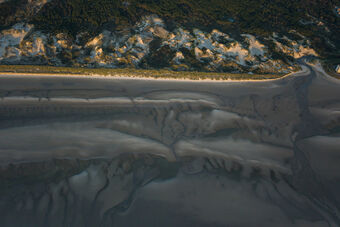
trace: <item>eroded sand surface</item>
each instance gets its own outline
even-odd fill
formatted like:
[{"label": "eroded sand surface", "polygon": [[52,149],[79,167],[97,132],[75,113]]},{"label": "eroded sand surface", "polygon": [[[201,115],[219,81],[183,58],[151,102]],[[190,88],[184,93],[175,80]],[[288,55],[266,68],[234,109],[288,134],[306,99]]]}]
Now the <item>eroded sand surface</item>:
[{"label": "eroded sand surface", "polygon": [[317,68],[305,65],[304,71],[276,81],[252,82],[200,82],[90,78],[0,76],[0,192],[0,208],[1,226],[309,226],[340,226],[340,220],[340,82],[327,76]]}]

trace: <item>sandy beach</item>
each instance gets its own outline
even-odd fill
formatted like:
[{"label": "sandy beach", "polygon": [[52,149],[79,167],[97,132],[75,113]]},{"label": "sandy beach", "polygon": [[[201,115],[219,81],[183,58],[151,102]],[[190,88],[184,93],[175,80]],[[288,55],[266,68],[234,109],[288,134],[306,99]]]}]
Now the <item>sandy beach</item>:
[{"label": "sandy beach", "polygon": [[[156,78],[152,77],[132,76],[128,76],[120,74],[112,75],[100,75],[96,74],[92,75],[70,74],[63,74],[41,73],[20,73],[4,72],[0,72],[0,76],[21,76],[32,77],[37,76],[37,77],[41,76],[60,77],[65,77],[84,78],[103,79],[101,78],[110,79],[126,79],[147,80],[155,80],[176,81],[180,81],[201,82],[255,82],[279,80],[287,77],[296,73],[291,73],[285,75],[279,78],[275,79],[243,79],[245,80],[229,79],[225,80],[225,79],[218,80],[214,79],[197,79],[197,80],[182,78],[179,77],[178,79],[170,78]],[[305,72],[305,69],[300,72],[295,72],[300,73]],[[251,74],[249,74],[249,78],[251,78]]]}]

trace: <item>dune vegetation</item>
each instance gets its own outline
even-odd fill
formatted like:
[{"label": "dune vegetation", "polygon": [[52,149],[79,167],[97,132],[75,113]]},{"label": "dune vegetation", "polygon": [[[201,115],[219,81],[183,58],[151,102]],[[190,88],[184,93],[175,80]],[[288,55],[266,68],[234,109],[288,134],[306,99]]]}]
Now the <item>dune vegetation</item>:
[{"label": "dune vegetation", "polygon": [[7,73],[12,74],[12,73],[35,74],[44,74],[67,75],[107,76],[132,77],[146,78],[163,79],[177,79],[200,80],[252,80],[275,79],[279,78],[284,76],[286,74],[259,74],[237,73],[228,73],[206,72],[199,72],[185,71],[180,72],[163,69],[155,70],[156,69],[150,70],[130,68],[119,68],[115,69],[105,68],[93,68],[71,67],[40,66],[34,65],[0,65],[0,73]]}]

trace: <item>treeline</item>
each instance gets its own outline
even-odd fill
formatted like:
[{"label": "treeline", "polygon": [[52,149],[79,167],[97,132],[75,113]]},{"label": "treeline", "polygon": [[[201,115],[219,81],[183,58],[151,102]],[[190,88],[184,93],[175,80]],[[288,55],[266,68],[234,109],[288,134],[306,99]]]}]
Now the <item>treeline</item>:
[{"label": "treeline", "polygon": [[28,6],[29,5],[28,0],[10,0],[4,2],[0,4],[0,30],[10,26],[23,20],[30,17],[31,14],[32,16],[32,10],[29,9]]},{"label": "treeline", "polygon": [[[144,15],[153,13],[167,19],[169,23],[178,23],[188,26],[195,25],[208,28],[212,26],[217,26],[223,29],[238,28],[244,31],[271,32],[272,30],[298,28],[299,25],[298,21],[306,16],[307,13],[312,16],[325,20],[330,23],[337,23],[337,18],[332,11],[338,0],[208,0],[179,0],[175,1],[161,0],[53,0],[47,3],[39,13],[28,18],[32,22],[39,26],[40,28],[52,31],[67,31],[71,33],[76,33],[82,30],[95,31],[105,26],[113,26],[119,29],[127,25],[133,24],[137,21]],[[24,3],[29,0],[11,0],[0,4],[0,26],[5,24],[8,25],[8,18],[13,17],[17,11],[22,11]]]},{"label": "treeline", "polygon": [[318,18],[325,18],[328,22],[336,23],[336,16],[332,12],[335,2],[331,0],[208,0],[180,0],[176,1],[160,0],[55,0],[46,4],[39,14],[32,18],[32,22],[44,29],[55,31],[68,31],[72,33],[76,33],[82,30],[92,31],[96,32],[106,26],[110,26],[120,29],[133,24],[137,21],[144,15],[152,13],[156,14],[166,19],[169,24],[174,23],[178,23],[189,27],[193,25],[209,28],[211,26],[220,28],[225,30],[233,28],[248,32],[270,32],[274,30],[296,29],[300,28],[299,20],[305,17],[307,13]]}]

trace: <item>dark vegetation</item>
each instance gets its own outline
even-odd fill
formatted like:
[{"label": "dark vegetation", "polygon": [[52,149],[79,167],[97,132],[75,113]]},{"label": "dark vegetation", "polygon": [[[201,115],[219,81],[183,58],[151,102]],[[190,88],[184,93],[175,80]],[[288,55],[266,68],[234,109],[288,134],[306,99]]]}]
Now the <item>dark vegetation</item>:
[{"label": "dark vegetation", "polygon": [[[163,0],[53,0],[47,4],[38,12],[27,8],[27,0],[10,0],[0,4],[0,29],[10,26],[24,18],[31,23],[35,24],[36,28],[48,32],[57,33],[62,32],[67,33],[74,38],[80,31],[86,31],[91,37],[105,29],[120,31],[127,30],[145,15],[156,14],[164,19],[169,30],[179,25],[188,29],[197,28],[208,31],[215,28],[236,36],[241,33],[249,33],[261,36],[270,35],[274,32],[287,32],[293,29],[308,37],[312,42],[313,47],[323,56],[337,55],[340,47],[340,18],[334,13],[334,6],[340,6],[340,0],[208,0],[179,0],[175,1]],[[316,21],[320,20],[329,28],[330,32],[325,31],[323,26],[315,24],[302,25],[301,21]],[[156,63],[158,55],[169,52],[165,49],[151,57]],[[327,39],[336,44],[335,48],[328,44]],[[160,64],[168,64],[165,62],[157,62]]]},{"label": "dark vegetation", "polygon": [[226,29],[236,26],[245,31],[250,31],[269,32],[273,30],[298,28],[299,20],[306,17],[306,13],[330,23],[336,23],[336,17],[332,11],[334,6],[339,1],[329,0],[224,0],[180,0],[176,1],[160,0],[55,0],[45,5],[43,9],[33,19],[33,21],[46,29],[59,30],[57,29],[75,32],[82,30],[95,30],[103,26],[107,23],[112,24],[119,28],[123,28],[134,23],[139,20],[141,16],[152,13],[156,14],[172,22],[179,23],[189,26],[194,25],[204,27],[217,26]]},{"label": "dark vegetation", "polygon": [[145,58],[141,64],[146,64],[146,62],[153,68],[161,68],[170,67],[171,61],[174,57],[175,55],[175,51],[171,50],[172,49],[168,46],[166,45],[159,48],[156,48],[159,46],[156,46],[155,51],[151,50],[149,55]]},{"label": "dark vegetation", "polygon": [[25,5],[27,4],[27,0],[11,0],[13,1],[8,1],[0,4],[0,28],[5,28],[21,20],[23,16],[26,16],[25,9]]},{"label": "dark vegetation", "polygon": [[333,55],[335,56],[330,56],[326,59],[325,59],[321,62],[324,70],[330,75],[338,79],[340,79],[340,74],[335,72],[337,64],[338,65],[340,65],[340,55]]},{"label": "dark vegetation", "polygon": [[[29,19],[41,28],[54,31],[67,31],[71,33],[76,33],[82,30],[95,32],[101,30],[103,26],[112,26],[118,29],[122,29],[129,25],[133,24],[143,16],[151,13],[156,14],[167,20],[170,26],[174,23],[179,23],[183,25],[207,28],[214,27],[218,27],[223,30],[234,29],[238,29],[244,32],[262,33],[280,30],[295,29],[304,29],[298,22],[303,18],[310,20],[306,15],[308,14],[324,21],[328,24],[334,24],[339,25],[339,20],[335,15],[333,11],[335,5],[339,5],[339,0],[208,0],[179,0],[175,1],[161,0],[52,0],[43,7],[37,15],[32,15]],[[24,10],[23,4],[29,0],[11,0],[0,5],[0,22],[2,26],[7,25],[12,22],[5,19],[15,14],[15,12],[19,13]]]}]

